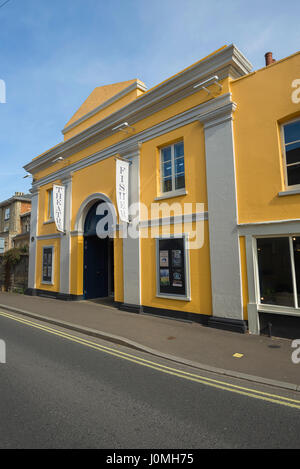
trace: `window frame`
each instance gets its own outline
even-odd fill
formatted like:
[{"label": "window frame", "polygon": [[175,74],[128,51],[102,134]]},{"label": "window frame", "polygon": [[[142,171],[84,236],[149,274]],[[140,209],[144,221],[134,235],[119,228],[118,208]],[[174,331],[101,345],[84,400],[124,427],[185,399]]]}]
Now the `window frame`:
[{"label": "window frame", "polygon": [[300,181],[299,184],[289,185],[288,182],[288,174],[287,170],[288,166],[291,166],[296,164],[300,164],[300,160],[299,159],[299,163],[287,164],[286,151],[286,146],[284,132],[284,127],[295,122],[300,122],[300,117],[298,117],[281,124],[281,138],[282,152],[284,171],[284,178],[285,188],[288,189],[300,189]]},{"label": "window frame", "polygon": [[51,188],[47,190],[47,221],[50,222],[54,221],[54,216],[53,197],[53,188]]},{"label": "window frame", "polygon": [[[50,246],[43,246],[42,251],[42,279],[41,283],[47,285],[54,285],[54,258],[55,250],[53,245],[48,245]],[[51,280],[44,280],[44,251],[47,249],[51,249],[52,253],[51,272]]]},{"label": "window frame", "polygon": [[[191,301],[190,282],[190,261],[189,238],[189,234],[185,233],[179,234],[173,234],[163,235],[157,236],[155,240],[156,242],[156,297],[160,298],[180,300],[183,301]],[[185,286],[185,294],[165,293],[160,293],[160,258],[159,241],[164,240],[164,241],[173,239],[183,239],[184,255],[184,264]]]},{"label": "window frame", "polygon": [[[186,163],[185,159],[184,140],[182,139],[173,143],[160,147],[160,197],[166,197],[174,195],[182,194],[186,194]],[[183,146],[183,155],[178,158],[183,158],[184,162],[184,173],[183,171],[184,179],[184,186],[178,189],[175,188],[176,181],[175,176],[176,176],[175,169],[175,145],[182,142]],[[171,149],[171,173],[172,189],[169,191],[163,191],[163,180],[167,178],[163,176],[163,150],[170,147]]]},{"label": "window frame", "polygon": [[[298,300],[298,294],[300,298],[300,291],[298,292],[297,289],[296,277],[295,262],[293,247],[293,237],[300,237],[300,233],[284,233],[286,234],[258,235],[253,237],[254,243],[253,247],[254,269],[254,278],[256,297],[256,302],[258,311],[263,312],[268,312],[276,314],[285,314],[289,315],[300,316],[300,300]],[[261,303],[260,279],[259,274],[258,254],[257,247],[257,239],[264,239],[281,238],[288,238],[289,242],[289,249],[291,268],[292,282],[293,288],[294,306],[274,305],[275,304]]]}]

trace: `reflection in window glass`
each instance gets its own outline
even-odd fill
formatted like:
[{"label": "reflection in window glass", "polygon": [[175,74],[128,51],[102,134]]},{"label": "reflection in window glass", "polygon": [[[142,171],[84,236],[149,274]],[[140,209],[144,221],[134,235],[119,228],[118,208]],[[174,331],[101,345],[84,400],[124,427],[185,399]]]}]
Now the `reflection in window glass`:
[{"label": "reflection in window glass", "polygon": [[161,149],[161,189],[162,193],[174,191],[185,188],[185,174],[184,151],[184,145],[183,141],[182,141]]},{"label": "reflection in window glass", "polygon": [[170,161],[171,161],[171,146],[167,147],[162,150],[162,158],[163,162]]},{"label": "reflection in window glass", "polygon": [[294,307],[294,301],[292,275],[289,242],[289,237],[283,237],[281,238],[267,238],[257,239],[258,268],[259,270],[260,296],[260,300],[261,304],[269,304]]},{"label": "reflection in window glass", "polygon": [[296,141],[300,139],[300,120],[284,125],[284,131],[285,143],[291,143]]},{"label": "reflection in window glass", "polygon": [[163,192],[168,192],[172,190],[172,179],[170,178],[164,178],[163,181],[163,186],[162,188]]},{"label": "reflection in window glass", "polygon": [[174,153],[175,158],[182,157],[184,156],[184,147],[183,142],[180,142],[174,145],[174,152],[175,154]]},{"label": "reflection in window glass", "polygon": [[288,186],[296,185],[300,184],[300,120],[284,125],[284,136],[285,150],[287,170],[287,182]]}]

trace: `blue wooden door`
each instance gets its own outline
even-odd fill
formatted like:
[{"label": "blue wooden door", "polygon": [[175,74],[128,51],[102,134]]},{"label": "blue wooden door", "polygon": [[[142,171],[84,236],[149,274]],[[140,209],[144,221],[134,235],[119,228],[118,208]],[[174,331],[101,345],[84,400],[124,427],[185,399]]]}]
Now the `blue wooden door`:
[{"label": "blue wooden door", "polygon": [[108,297],[108,239],[100,239],[96,236],[89,236],[84,238],[84,297],[88,299],[104,297]]}]

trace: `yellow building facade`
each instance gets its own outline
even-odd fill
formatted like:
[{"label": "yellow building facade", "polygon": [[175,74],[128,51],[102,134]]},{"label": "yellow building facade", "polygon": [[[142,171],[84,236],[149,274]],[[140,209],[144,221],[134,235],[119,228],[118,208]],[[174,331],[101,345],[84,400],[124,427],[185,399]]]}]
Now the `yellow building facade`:
[{"label": "yellow building facade", "polygon": [[[64,141],[25,165],[25,169],[33,175],[29,282],[28,293],[51,296],[68,300],[110,297],[121,309],[189,320],[212,326],[243,332],[259,333],[272,315],[295,317],[299,315],[297,282],[298,268],[297,250],[300,225],[298,210],[300,199],[300,176],[298,183],[297,163],[300,159],[300,60],[299,53],[254,72],[248,59],[232,44],[222,48],[150,90],[137,79],[96,88],[63,129]],[[129,177],[127,186],[129,217],[127,221],[121,221],[117,198],[116,164],[118,160],[128,164]],[[54,213],[53,190],[55,186],[64,187],[64,228],[58,231]],[[289,274],[289,282],[281,278],[280,267],[285,276]]]}]

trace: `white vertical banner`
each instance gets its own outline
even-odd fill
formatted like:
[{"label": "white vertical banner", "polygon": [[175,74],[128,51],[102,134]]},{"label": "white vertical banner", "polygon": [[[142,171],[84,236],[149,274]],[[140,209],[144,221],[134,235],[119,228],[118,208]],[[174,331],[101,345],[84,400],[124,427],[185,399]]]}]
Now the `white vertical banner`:
[{"label": "white vertical banner", "polygon": [[61,232],[64,232],[64,223],[65,201],[65,186],[53,185],[53,210],[54,218],[57,230]]},{"label": "white vertical banner", "polygon": [[116,194],[117,204],[119,215],[120,221],[123,221],[129,223],[128,193],[129,175],[129,167],[130,163],[126,161],[116,158]]}]

